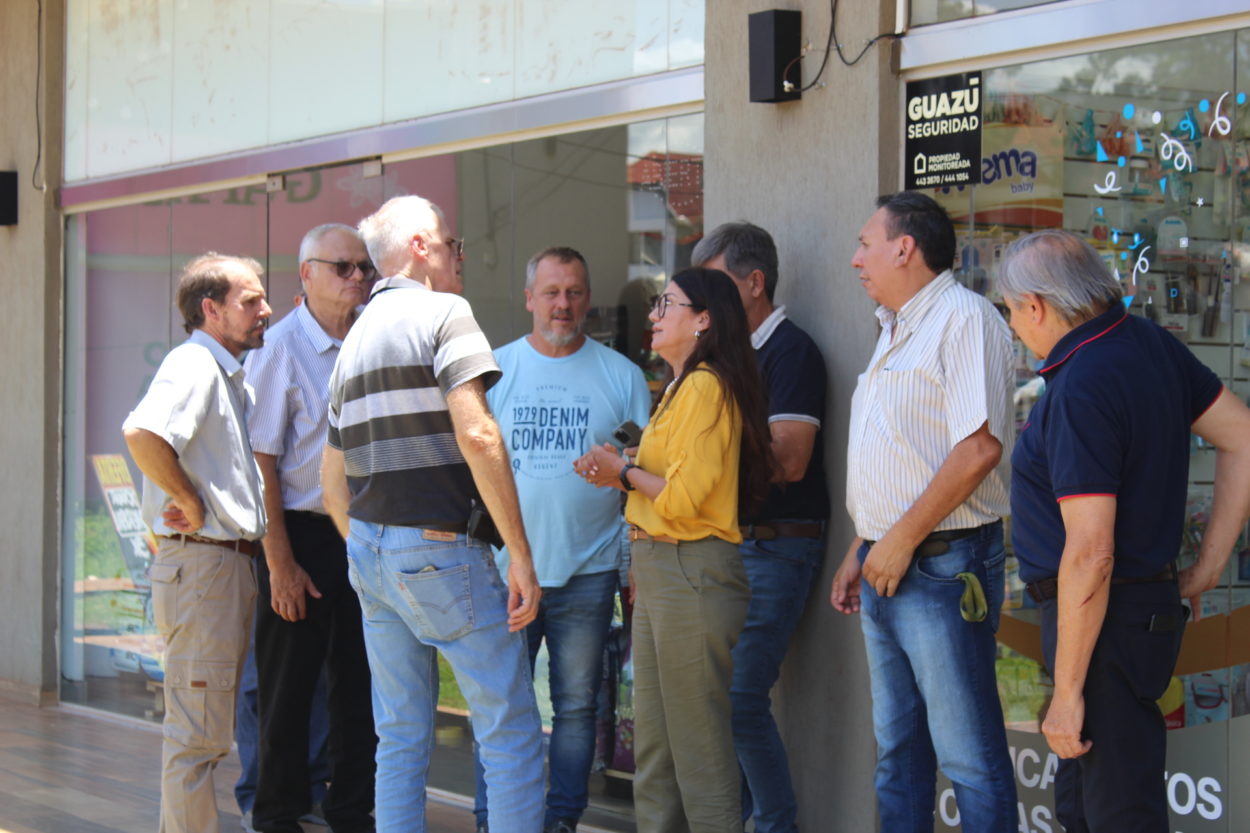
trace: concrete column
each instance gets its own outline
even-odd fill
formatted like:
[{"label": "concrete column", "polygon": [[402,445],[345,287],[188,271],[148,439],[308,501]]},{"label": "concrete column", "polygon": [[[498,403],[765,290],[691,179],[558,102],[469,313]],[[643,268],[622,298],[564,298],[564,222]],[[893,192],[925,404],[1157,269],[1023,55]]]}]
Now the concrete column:
[{"label": "concrete column", "polygon": [[[828,604],[830,581],[854,534],[845,509],[845,457],[851,393],[872,351],[878,329],[873,309],[849,264],[861,226],[874,209],[877,194],[898,190],[899,83],[890,69],[892,41],[881,40],[854,67],[845,67],[836,54],[830,56],[819,86],[782,105],[749,102],[747,14],[777,6],[801,10],[803,39],[815,48],[802,62],[803,83],[808,83],[819,68],[829,29],[830,5],[822,0],[711,0],[706,5],[705,229],[738,218],[755,222],[774,234],[780,253],[779,302],[787,305],[788,315],[812,335],[822,349],[829,373],[830,397],[825,423],[826,464],[833,506],[827,559],[774,692],[775,707],[788,748],[800,805],[799,828],[809,831],[860,833],[874,828],[876,816],[872,779],[875,755],[865,653],[858,619],[838,615]],[[849,59],[875,34],[893,28],[893,0],[843,0],[838,5],[838,34]]]},{"label": "concrete column", "polygon": [[0,389],[5,392],[0,407],[0,619],[0,694],[34,703],[55,702],[57,687],[56,655],[60,508],[59,500],[62,332],[62,219],[55,200],[62,169],[64,29],[64,0],[43,0],[41,5],[33,0],[0,4],[0,78],[4,78],[5,94],[0,99],[0,170],[17,170],[19,214],[17,226],[0,227],[0,258],[4,300],[0,307]]}]

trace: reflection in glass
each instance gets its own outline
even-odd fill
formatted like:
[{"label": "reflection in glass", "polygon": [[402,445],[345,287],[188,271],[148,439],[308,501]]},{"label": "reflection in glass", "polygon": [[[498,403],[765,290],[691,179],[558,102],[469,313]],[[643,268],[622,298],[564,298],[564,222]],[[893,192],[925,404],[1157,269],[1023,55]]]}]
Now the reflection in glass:
[{"label": "reflection in glass", "polygon": [[1059,0],[911,0],[910,19],[912,25],[923,25],[986,15],[1010,10],[1049,4]]},{"label": "reflection in glass", "polygon": [[[523,294],[526,260],[537,251],[556,244],[577,247],[589,261],[593,305],[587,320],[588,334],[649,367],[654,363],[647,314],[652,300],[669,275],[689,264],[689,252],[702,233],[702,115],[614,127],[390,164],[374,177],[357,164],[288,173],[281,190],[247,187],[72,216],[67,231],[66,493],[62,647],[63,699],[157,720],[161,719],[161,647],[152,626],[144,568],[153,550],[133,507],[141,476],[126,454],[119,425],[144,392],[166,351],[185,338],[172,298],[181,266],[206,249],[254,257],[267,265],[265,280],[275,321],[295,308],[300,290],[297,249],[306,230],[326,222],[356,223],[392,196],[420,193],[442,207],[450,234],[464,241],[465,293],[492,344],[503,345],[532,329]],[[431,785],[472,794],[471,733],[453,674],[443,667],[437,737],[440,747]],[[620,665],[626,639],[619,617],[613,639],[615,683],[604,690],[601,762],[607,769],[626,766],[613,750],[630,739],[630,684]],[[609,794],[628,795],[627,782],[596,780],[588,823],[624,830],[632,823],[628,803]],[[535,681],[538,697],[550,720],[545,657],[540,653]]]}]

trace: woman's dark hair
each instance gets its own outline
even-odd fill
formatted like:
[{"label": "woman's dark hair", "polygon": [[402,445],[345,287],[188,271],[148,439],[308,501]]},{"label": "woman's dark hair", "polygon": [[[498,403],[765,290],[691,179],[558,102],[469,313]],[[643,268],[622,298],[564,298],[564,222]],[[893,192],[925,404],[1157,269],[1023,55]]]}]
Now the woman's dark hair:
[{"label": "woman's dark hair", "polygon": [[742,429],[739,472],[739,511],[748,512],[764,501],[773,472],[773,461],[765,394],[750,336],[746,314],[737,288],[730,277],[718,269],[689,268],[675,274],[671,280],[686,294],[695,311],[708,311],[710,324],[697,340],[681,374],[673,381],[673,395],[694,369],[702,364],[716,375],[742,415]]}]

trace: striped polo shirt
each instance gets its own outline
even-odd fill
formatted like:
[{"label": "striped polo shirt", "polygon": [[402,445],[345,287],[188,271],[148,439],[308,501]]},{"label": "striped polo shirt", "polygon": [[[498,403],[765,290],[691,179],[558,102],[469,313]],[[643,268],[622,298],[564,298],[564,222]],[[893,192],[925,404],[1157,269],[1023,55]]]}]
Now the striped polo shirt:
[{"label": "striped polo shirt", "polygon": [[343,451],[346,474],[352,497],[348,512],[352,518],[378,524],[409,526],[459,526],[465,523],[477,491],[469,469],[457,445],[445,393],[479,376],[488,388],[500,377],[499,368],[466,300],[459,296],[431,291],[422,284],[406,278],[394,277],[376,282],[367,306],[345,339],[330,381],[328,444]]},{"label": "striped polo shirt", "polygon": [[956,444],[974,433],[983,422],[1003,447],[1001,460],[964,502],[935,527],[939,530],[972,528],[999,520],[1009,512],[1008,488],[1011,452],[1014,440],[1011,400],[1013,390],[1011,336],[1003,316],[983,297],[957,284],[948,269],[929,282],[896,313],[883,306],[876,311],[883,329],[867,369],[861,374],[852,400],[848,454],[846,504],[860,538],[879,540],[928,487]]}]

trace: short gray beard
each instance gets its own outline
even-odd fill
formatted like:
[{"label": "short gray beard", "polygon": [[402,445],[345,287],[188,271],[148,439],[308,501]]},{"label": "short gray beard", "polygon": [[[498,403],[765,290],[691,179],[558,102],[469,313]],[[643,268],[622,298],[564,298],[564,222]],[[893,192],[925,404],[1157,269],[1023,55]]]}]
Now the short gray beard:
[{"label": "short gray beard", "polygon": [[579,325],[573,332],[567,334],[554,332],[545,328],[540,328],[540,332],[544,339],[553,346],[559,348],[565,347],[577,340],[583,334],[583,326]]}]

